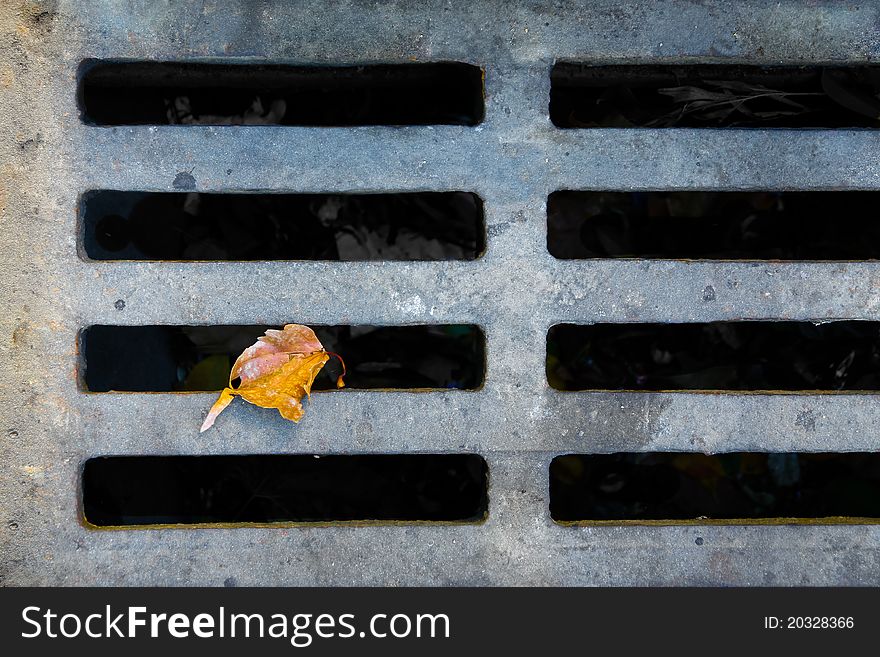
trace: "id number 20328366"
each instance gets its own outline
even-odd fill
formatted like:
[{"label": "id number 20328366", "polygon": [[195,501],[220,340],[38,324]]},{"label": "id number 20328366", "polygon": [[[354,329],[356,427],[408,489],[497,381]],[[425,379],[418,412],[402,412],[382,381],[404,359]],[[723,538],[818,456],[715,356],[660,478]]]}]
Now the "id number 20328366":
[{"label": "id number 20328366", "polygon": [[790,616],[786,617],[772,616],[764,616],[764,629],[850,629],[854,628],[854,617],[850,616]]}]

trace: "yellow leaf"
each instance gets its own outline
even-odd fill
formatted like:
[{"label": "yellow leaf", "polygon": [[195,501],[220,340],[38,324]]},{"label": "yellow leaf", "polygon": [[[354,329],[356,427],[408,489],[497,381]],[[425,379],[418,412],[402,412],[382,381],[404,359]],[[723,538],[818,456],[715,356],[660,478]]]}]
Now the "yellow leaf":
[{"label": "yellow leaf", "polygon": [[[297,422],[303,417],[304,410],[300,400],[309,394],[315,378],[330,356],[311,329],[303,325],[287,324],[282,331],[270,329],[240,355],[231,369],[228,387],[223,390],[202,425],[201,432],[212,426],[216,418],[231,402],[237,396],[251,403],[264,408],[276,408],[284,418]],[[344,386],[341,375],[337,380],[337,387]]]},{"label": "yellow leaf", "polygon": [[314,379],[329,357],[324,350],[307,356],[291,355],[288,362],[249,385],[242,384],[235,392],[248,402],[264,408],[277,408],[280,414],[287,419],[297,422],[302,418],[304,411],[300,400],[305,396],[309,395]]}]

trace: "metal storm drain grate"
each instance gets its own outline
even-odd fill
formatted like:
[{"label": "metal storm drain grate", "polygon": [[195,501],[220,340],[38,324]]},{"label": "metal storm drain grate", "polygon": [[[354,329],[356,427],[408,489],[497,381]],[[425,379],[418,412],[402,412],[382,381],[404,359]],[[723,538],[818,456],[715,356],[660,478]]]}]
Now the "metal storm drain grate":
[{"label": "metal storm drain grate", "polygon": [[[0,100],[4,117],[0,212],[4,248],[2,434],[0,584],[246,585],[447,584],[880,584],[880,235],[877,223],[880,165],[878,8],[830,2],[749,4],[575,2],[537,3],[336,3],[330,9],[280,1],[179,3],[138,13],[117,2],[7,2],[0,11]],[[292,322],[313,325],[323,343],[348,361],[348,387],[334,391],[335,364],[318,379],[304,420],[295,426],[271,411],[236,403],[204,434],[197,431],[238,353],[266,329]]]}]

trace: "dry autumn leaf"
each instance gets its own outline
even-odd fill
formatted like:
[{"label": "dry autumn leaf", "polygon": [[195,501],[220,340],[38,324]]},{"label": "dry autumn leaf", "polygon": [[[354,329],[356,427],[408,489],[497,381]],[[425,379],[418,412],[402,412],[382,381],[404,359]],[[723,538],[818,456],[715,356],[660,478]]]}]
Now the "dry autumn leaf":
[{"label": "dry autumn leaf", "polygon": [[[284,418],[297,422],[302,418],[304,411],[301,400],[304,396],[308,396],[315,378],[332,353],[326,351],[310,327],[296,324],[288,324],[281,330],[270,329],[238,357],[230,372],[229,387],[225,388],[210,410],[200,430],[202,432],[210,428],[219,414],[237,397],[263,408],[276,408]],[[342,388],[345,370],[343,362],[343,374],[338,377],[337,386]]]}]

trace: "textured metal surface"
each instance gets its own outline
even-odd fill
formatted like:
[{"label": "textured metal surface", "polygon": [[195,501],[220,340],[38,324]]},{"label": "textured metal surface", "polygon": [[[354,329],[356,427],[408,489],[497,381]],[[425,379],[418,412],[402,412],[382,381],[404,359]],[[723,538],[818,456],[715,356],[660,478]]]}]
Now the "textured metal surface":
[{"label": "textured metal surface", "polygon": [[[873,450],[879,447],[880,399],[877,395],[744,395],[561,393],[548,388],[543,367],[546,329],[555,322],[763,319],[880,319],[880,265],[860,263],[780,264],[554,260],[545,250],[545,198],[555,189],[880,189],[880,133],[873,131],[557,130],[548,119],[549,70],[556,58],[600,62],[687,61],[769,63],[875,61],[880,53],[880,8],[875,2],[532,2],[329,2],[323,7],[287,2],[5,2],[0,10],[0,235],[4,266],[0,287],[3,365],[0,500],[0,576],[4,584],[880,584],[880,526],[560,527],[550,521],[547,505],[547,465],[558,453],[627,450]],[[480,323],[488,338],[487,385],[478,392],[396,393],[348,391],[314,395],[306,419],[298,426],[244,404],[235,405],[206,435],[196,432],[213,394],[84,394],[76,388],[76,331],[91,323],[280,323]],[[488,459],[491,481],[489,519],[477,526],[123,531],[90,531],[80,524],[77,487],[81,463],[95,454],[474,451]],[[76,243],[78,194],[90,188],[172,190],[179,173],[191,173],[197,190],[469,190],[484,197],[489,229],[487,254],[473,263],[106,263],[81,260]],[[481,126],[329,129],[278,127],[89,127],[80,123],[75,95],[77,65],[86,57],[343,63],[459,60],[486,69],[486,120]]]}]

